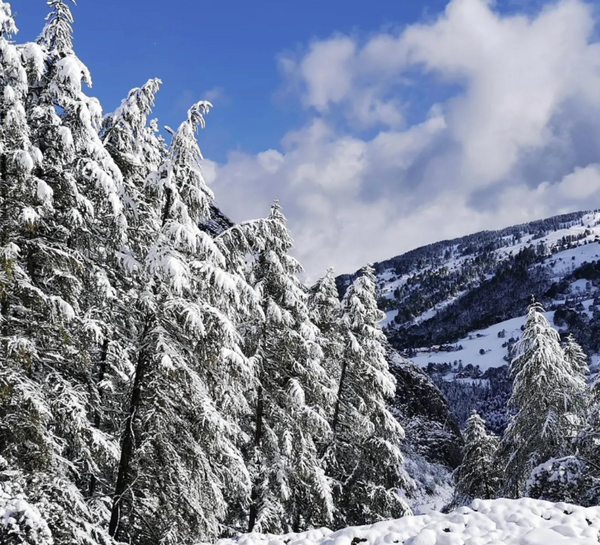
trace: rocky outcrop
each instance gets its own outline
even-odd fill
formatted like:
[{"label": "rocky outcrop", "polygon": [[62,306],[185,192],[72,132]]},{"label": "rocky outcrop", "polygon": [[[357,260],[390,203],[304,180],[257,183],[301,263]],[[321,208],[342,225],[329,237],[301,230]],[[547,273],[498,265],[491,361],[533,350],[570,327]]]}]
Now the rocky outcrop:
[{"label": "rocky outcrop", "polygon": [[405,429],[407,441],[417,453],[421,455],[431,462],[440,464],[454,469],[460,464],[462,457],[462,449],[463,441],[457,421],[442,394],[425,372],[413,364],[395,354],[391,359],[390,369],[397,381],[396,393],[392,406],[393,411]]}]

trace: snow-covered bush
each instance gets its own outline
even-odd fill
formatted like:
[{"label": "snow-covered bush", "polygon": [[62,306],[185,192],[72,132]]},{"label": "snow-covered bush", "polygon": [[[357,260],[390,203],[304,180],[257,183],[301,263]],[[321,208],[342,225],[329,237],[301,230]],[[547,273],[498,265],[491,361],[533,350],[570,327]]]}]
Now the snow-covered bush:
[{"label": "snow-covered bush", "polygon": [[32,545],[53,545],[53,540],[48,526],[37,508],[26,501],[23,496],[12,497],[0,491],[0,545],[19,545],[23,544]]},{"label": "snow-covered bush", "polygon": [[587,467],[584,461],[574,455],[561,458],[554,458],[534,468],[526,484],[526,493],[529,497],[551,501],[562,501],[574,503],[581,503],[588,487]]}]

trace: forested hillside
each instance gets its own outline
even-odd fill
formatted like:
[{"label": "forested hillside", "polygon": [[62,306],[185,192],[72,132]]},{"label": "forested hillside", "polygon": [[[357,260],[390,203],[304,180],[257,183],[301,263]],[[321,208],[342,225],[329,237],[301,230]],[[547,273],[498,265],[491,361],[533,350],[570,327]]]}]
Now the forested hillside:
[{"label": "forested hillside", "polygon": [[[600,261],[600,212],[579,212],[515,226],[500,231],[480,233],[423,247],[375,265],[380,306],[386,313],[384,329],[391,344],[406,357],[425,370],[444,394],[462,427],[473,409],[486,417],[488,429],[501,434],[508,422],[507,403],[511,390],[508,368],[515,344],[520,338],[525,321],[526,310],[533,296],[544,304],[547,317],[565,339],[571,333],[590,357],[594,370],[600,349],[600,300],[598,296]],[[346,275],[337,278],[341,292],[353,276]]]},{"label": "forested hillside", "polygon": [[[578,212],[511,227],[500,231],[488,231],[449,241],[438,242],[374,265],[380,297],[380,307],[388,314],[385,322],[388,335],[397,348],[404,350],[456,342],[469,333],[524,314],[532,295],[545,302],[562,299],[571,294],[569,280],[585,279],[594,280],[593,263],[600,259],[600,213]],[[336,279],[342,293],[354,275],[342,275]]]}]

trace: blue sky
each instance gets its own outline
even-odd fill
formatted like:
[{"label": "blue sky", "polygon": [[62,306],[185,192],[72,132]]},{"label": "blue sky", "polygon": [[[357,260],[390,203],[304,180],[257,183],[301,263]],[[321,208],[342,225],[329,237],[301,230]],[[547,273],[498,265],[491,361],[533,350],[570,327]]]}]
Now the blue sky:
[{"label": "blue sky", "polygon": [[[176,127],[193,101],[208,97],[215,105],[199,138],[205,157],[205,173],[223,209],[237,221],[265,215],[274,196],[280,197],[296,242],[295,253],[304,265],[311,280],[332,264],[338,272],[349,272],[369,261],[381,260],[426,243],[578,209],[600,207],[600,45],[598,41],[598,3],[579,0],[308,0],[299,3],[282,0],[159,1],[155,0],[81,0],[74,9],[75,51],[91,70],[95,86],[89,93],[99,97],[106,112],[115,108],[131,87],[142,85],[151,76],[164,80],[155,112],[161,124]],[[34,39],[41,29],[47,9],[44,0],[12,0],[21,41]]]},{"label": "blue sky", "polygon": [[[157,100],[156,115],[162,125],[177,126],[191,103],[208,95],[216,106],[208,121],[211,133],[202,136],[203,153],[214,160],[224,161],[229,151],[237,149],[255,153],[276,145],[288,130],[303,123],[303,110],[298,103],[284,92],[277,58],[281,53],[301,51],[313,40],[324,39],[336,33],[366,37],[383,29],[398,28],[419,21],[432,20],[446,5],[448,0],[309,0],[302,2],[282,0],[221,0],[217,1],[179,0],[167,3],[162,0],[80,0],[73,10],[75,20],[74,33],[76,52],[91,70],[95,88],[89,92],[98,97],[107,111],[115,108],[130,89],[140,85],[152,76],[162,78],[163,86]],[[12,5],[20,31],[19,40],[34,40],[40,32],[48,9],[44,0],[12,0]],[[526,6],[530,9],[538,2],[503,0],[498,7],[504,11]],[[445,93],[445,87],[427,86],[428,93]],[[421,108],[415,107],[414,116],[422,115]]]},{"label": "blue sky", "polygon": [[[156,115],[161,123],[176,127],[192,101],[218,93],[213,100],[215,108],[209,119],[210,134],[203,138],[203,154],[216,160],[223,161],[228,151],[236,148],[255,153],[275,145],[290,127],[302,124],[302,110],[294,100],[280,93],[282,83],[276,59],[281,52],[302,50],[313,39],[325,38],[336,32],[367,35],[382,28],[407,24],[439,12],[447,0],[419,1],[376,0],[311,0],[300,2],[281,0],[180,0],[166,3],[162,0],[80,0],[73,10],[75,20],[74,31],[76,52],[90,69],[94,80],[93,94],[99,97],[105,109],[113,110],[131,87],[139,86],[152,76],[163,79],[163,87],[157,100]],[[48,10],[44,0],[12,0],[12,5],[20,31],[19,40],[33,40],[39,33]]]}]

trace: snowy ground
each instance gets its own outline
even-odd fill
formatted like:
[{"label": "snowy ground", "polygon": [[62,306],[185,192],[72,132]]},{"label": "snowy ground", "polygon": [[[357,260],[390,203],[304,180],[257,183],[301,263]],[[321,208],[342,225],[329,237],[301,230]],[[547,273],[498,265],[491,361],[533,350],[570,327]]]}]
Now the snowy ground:
[{"label": "snowy ground", "polygon": [[[463,346],[462,350],[449,352],[424,349],[420,349],[415,356],[410,358],[414,363],[422,367],[427,367],[427,363],[451,363],[458,359],[464,366],[468,364],[479,365],[481,371],[494,367],[498,367],[506,364],[503,358],[507,355],[507,347],[502,347],[510,338],[521,339],[521,327],[525,322],[526,317],[522,316],[495,324],[488,328],[474,332],[457,342],[454,346]],[[549,312],[544,315],[552,322],[554,312]],[[505,332],[503,338],[497,336],[501,332]]]},{"label": "snowy ground", "polygon": [[470,508],[462,507],[448,514],[433,512],[426,515],[405,517],[401,519],[383,522],[368,526],[345,528],[334,533],[326,529],[313,530],[308,532],[278,536],[255,534],[247,534],[235,539],[219,540],[219,545],[393,545],[597,545],[600,528],[600,507],[585,508],[562,503],[554,504],[547,502],[525,498],[517,500],[475,500]]}]

